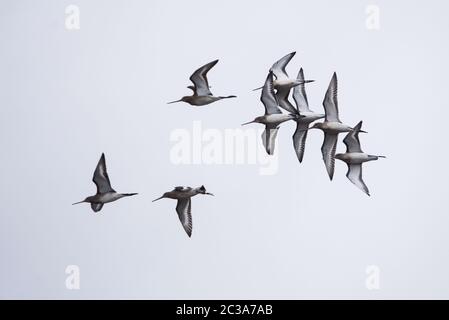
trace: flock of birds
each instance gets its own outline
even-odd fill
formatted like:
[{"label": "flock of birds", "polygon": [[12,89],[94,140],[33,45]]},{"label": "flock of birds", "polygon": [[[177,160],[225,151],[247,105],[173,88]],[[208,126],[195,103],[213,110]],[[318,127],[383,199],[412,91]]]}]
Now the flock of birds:
[{"label": "flock of birds", "polygon": [[[320,129],[324,134],[324,139],[321,150],[326,169],[330,179],[333,179],[335,164],[335,158],[344,162],[348,165],[347,177],[351,182],[369,196],[369,190],[362,178],[362,163],[377,160],[385,156],[371,155],[363,152],[360,145],[359,132],[367,133],[361,129],[362,125],[362,120],[354,127],[342,123],[339,116],[337,93],[338,82],[336,72],[332,77],[323,102],[325,114],[316,113],[310,109],[304,85],[315,80],[305,80],[303,69],[300,69],[296,79],[289,78],[285,68],[297,52],[292,52],[283,57],[271,66],[263,86],[254,90],[262,89],[261,100],[265,108],[265,114],[257,117],[252,121],[242,124],[260,123],[266,126],[262,136],[262,142],[267,153],[273,155],[277,133],[282,123],[291,120],[296,122],[296,129],[293,135],[293,144],[299,163],[303,160],[308,129]],[[113,202],[124,197],[136,195],[138,193],[118,193],[112,188],[106,168],[105,157],[103,153],[94,172],[93,181],[98,189],[96,194],[73,204],[84,203],[90,203],[93,212],[99,212],[105,203]],[[207,74],[211,68],[217,64],[219,60],[215,60],[196,70],[190,78],[193,84],[187,87],[193,91],[192,95],[168,103],[185,102],[194,106],[203,106],[223,99],[236,98],[236,95],[222,96],[214,96],[210,90]],[[191,198],[197,194],[212,195],[203,186],[195,188],[182,186],[177,186],[152,202],[165,198],[177,200],[176,210],[180,221],[188,236],[192,236],[192,225]],[[347,133],[343,141],[346,146],[346,152],[336,154],[336,150],[339,133]],[[290,91],[295,102],[296,107],[289,101]],[[323,118],[324,122],[314,122]]]}]

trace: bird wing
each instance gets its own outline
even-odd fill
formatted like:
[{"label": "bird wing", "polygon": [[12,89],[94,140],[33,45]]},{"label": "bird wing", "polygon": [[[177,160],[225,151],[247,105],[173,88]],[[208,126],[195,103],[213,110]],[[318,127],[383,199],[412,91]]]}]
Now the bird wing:
[{"label": "bird wing", "polygon": [[343,141],[347,148],[347,153],[359,153],[363,152],[360,145],[359,136],[359,132],[361,128],[362,124],[362,121],[360,121],[353,130],[349,132],[346,136]]},{"label": "bird wing", "polygon": [[321,148],[323,159],[329,176],[331,180],[333,179],[335,160],[336,147],[338,138],[338,134],[333,134],[325,133],[324,140]]},{"label": "bird wing", "polygon": [[270,71],[267,77],[264,85],[262,89],[261,97],[260,99],[263,104],[265,108],[265,115],[272,114],[280,114],[282,113],[278,106],[278,104],[274,90],[273,83],[273,73]]},{"label": "bird wing", "polygon": [[280,128],[272,125],[266,125],[264,130],[261,136],[262,137],[262,141],[267,153],[270,155],[274,155],[275,141],[276,137],[279,129]]},{"label": "bird wing", "polygon": [[111,186],[111,185],[107,171],[104,152],[103,153],[98,163],[93,176],[93,182],[96,184],[97,188],[97,194],[112,192],[116,192],[115,191]]},{"label": "bird wing", "polygon": [[174,186],[174,191],[184,191],[188,188],[187,187],[183,186],[176,186],[175,188]]},{"label": "bird wing", "polygon": [[308,131],[308,123],[306,123],[299,121],[298,120],[296,130],[293,136],[293,143],[296,154],[299,161],[301,163],[302,161],[305,149],[305,144],[307,136]]},{"label": "bird wing", "polygon": [[370,196],[369,190],[362,178],[362,165],[360,164],[348,164],[348,170],[346,175],[349,180],[360,189],[369,196]]},{"label": "bird wing", "polygon": [[298,110],[292,105],[288,99],[290,89],[285,87],[282,87],[277,90],[276,94],[276,98],[278,102],[280,107],[287,111],[291,113],[296,114],[298,113]]},{"label": "bird wing", "polygon": [[304,112],[310,112],[307,95],[306,95],[303,69],[301,68],[296,79],[302,82],[298,85],[293,88],[293,93],[292,93],[294,101],[295,101],[299,113]]},{"label": "bird wing", "polygon": [[190,79],[193,83],[195,87],[194,91],[195,95],[202,96],[212,95],[211,90],[210,92],[207,76],[208,71],[214,66],[218,63],[219,60],[217,59],[203,66],[198,69],[191,75]]},{"label": "bird wing", "polygon": [[288,79],[288,75],[285,69],[286,66],[291,60],[296,53],[297,52],[291,52],[283,57],[279,60],[273,64],[270,70],[271,71],[273,72],[277,79]]},{"label": "bird wing", "polygon": [[340,122],[339,117],[338,107],[337,92],[338,85],[336,72],[334,73],[328,88],[324,99],[323,104],[325,111],[326,117],[325,115],[325,120],[327,121]]},{"label": "bird wing", "polygon": [[176,210],[178,214],[179,219],[184,228],[184,229],[189,237],[191,237],[192,231],[192,225],[191,204],[191,198],[187,198],[183,199],[179,199],[177,203]]},{"label": "bird wing", "polygon": [[94,212],[98,212],[102,209],[103,205],[103,203],[91,203],[91,207]]}]

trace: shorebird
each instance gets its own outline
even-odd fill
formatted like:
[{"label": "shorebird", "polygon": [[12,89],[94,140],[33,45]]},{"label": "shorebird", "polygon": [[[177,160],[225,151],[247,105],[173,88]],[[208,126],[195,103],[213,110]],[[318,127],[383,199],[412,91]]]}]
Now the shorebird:
[{"label": "shorebird", "polygon": [[193,91],[193,95],[189,96],[185,96],[178,100],[167,103],[169,104],[179,102],[185,102],[191,105],[200,106],[207,105],[214,102],[219,100],[231,98],[235,98],[235,95],[225,96],[214,96],[210,90],[210,88],[207,77],[207,74],[210,69],[217,64],[219,60],[217,59],[203,66],[198,69],[191,75],[190,80],[193,82],[194,86],[190,86],[186,87]]},{"label": "shorebird", "polygon": [[283,114],[279,108],[274,91],[273,80],[273,73],[274,72],[270,71],[267,77],[264,85],[262,91],[260,100],[264,104],[265,108],[265,115],[257,117],[252,121],[243,124],[241,125],[246,125],[252,123],[261,123],[265,125],[265,129],[262,135],[262,141],[267,153],[271,156],[274,152],[275,141],[280,124],[286,121],[299,118],[301,116],[297,113]]},{"label": "shorebird", "polygon": [[213,196],[213,193],[208,193],[203,185],[201,187],[195,188],[190,187],[180,186],[175,187],[172,191],[166,192],[160,197],[152,201],[154,202],[163,198],[178,199],[177,203],[176,210],[181,223],[188,236],[191,237],[192,233],[192,226],[191,203],[191,197],[192,197],[198,194],[204,194]]},{"label": "shorebird", "polygon": [[[270,69],[271,72],[273,72],[275,78],[273,82],[274,89],[276,89],[276,96],[280,107],[291,113],[295,113],[296,111],[292,104],[288,100],[290,89],[301,84],[312,82],[315,80],[307,80],[291,79],[286,71],[286,67],[297,52],[291,52],[283,57],[279,60],[274,63]],[[258,90],[264,88],[260,87],[253,90]]]},{"label": "shorebird", "polygon": [[338,86],[336,73],[334,72],[324,99],[323,104],[325,111],[325,121],[320,123],[316,123],[309,129],[321,129],[324,133],[324,140],[321,149],[324,162],[331,181],[334,173],[336,147],[339,133],[350,132],[353,128],[341,122],[339,116],[337,94],[337,88]]},{"label": "shorebird", "polygon": [[[299,161],[301,163],[304,155],[306,138],[307,138],[307,132],[310,123],[319,119],[324,118],[325,115],[316,113],[310,110],[306,93],[305,89],[305,85],[303,81],[303,83],[293,88],[293,98],[295,102],[296,106],[296,112],[303,117],[296,119],[297,125],[296,130],[293,136],[293,143],[296,154]],[[298,72],[297,80],[302,81],[304,80],[304,75],[302,67]]]},{"label": "shorebird", "polygon": [[347,134],[343,141],[347,148],[346,153],[339,154],[335,155],[335,158],[345,162],[348,166],[348,170],[346,175],[349,180],[360,189],[369,196],[370,196],[369,190],[364,182],[362,178],[362,163],[370,161],[377,160],[380,158],[385,158],[385,156],[374,155],[370,155],[363,152],[361,148],[359,139],[358,135],[361,131],[362,121],[360,121],[354,128],[352,131]]},{"label": "shorebird", "polygon": [[91,207],[94,212],[99,212],[102,208],[104,204],[115,201],[124,197],[132,196],[138,193],[118,193],[112,188],[107,171],[104,152],[98,163],[93,176],[93,182],[95,183],[97,188],[97,192],[94,196],[90,196],[79,202],[73,203],[73,205],[81,203],[90,203]]}]

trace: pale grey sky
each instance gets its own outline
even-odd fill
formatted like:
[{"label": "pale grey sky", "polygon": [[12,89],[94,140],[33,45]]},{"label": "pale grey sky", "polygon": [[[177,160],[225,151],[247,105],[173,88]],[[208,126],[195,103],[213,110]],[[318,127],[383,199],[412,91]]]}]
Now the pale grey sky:
[{"label": "pale grey sky", "polygon": [[[446,202],[448,173],[446,120],[449,115],[447,100],[449,5],[444,1],[260,1],[253,3],[238,1],[6,1],[0,1],[0,148],[0,298],[360,298],[449,298],[448,212]],[[332,73],[338,72],[340,116],[345,123],[355,125],[360,119],[369,133],[361,136],[364,152],[385,155],[389,158],[364,165],[364,178],[373,196],[369,198],[345,179],[346,165],[337,161],[334,181],[330,182],[321,159],[322,133],[310,132],[304,162],[300,166],[292,149],[293,122],[284,124],[278,134],[279,169],[276,175],[261,176],[254,165],[175,165],[170,162],[170,134],[177,129],[191,130],[195,120],[205,128],[222,130],[236,128],[264,112],[257,93],[250,91],[262,83],[272,62],[295,49],[298,53],[287,68],[292,76],[303,66],[306,77],[317,81],[307,87],[311,107],[318,112]],[[237,94],[237,99],[222,101],[203,108],[192,108],[185,104],[165,105],[187,93],[188,77],[194,69],[218,57],[220,61],[209,74],[213,92],[220,95]],[[107,205],[95,216],[88,205],[70,206],[95,191],[91,176],[101,153],[105,151],[111,183],[118,192],[139,192],[138,196]],[[176,185],[203,185],[217,196],[193,198],[193,235],[190,240],[182,229],[174,210],[174,200],[150,201]],[[72,3],[80,8],[80,31],[65,30],[65,8]],[[79,265],[81,290],[68,290],[65,285],[67,265]],[[365,268],[371,264],[380,267],[380,290],[367,290]],[[380,30],[366,29],[366,6],[374,4],[380,8]]]}]

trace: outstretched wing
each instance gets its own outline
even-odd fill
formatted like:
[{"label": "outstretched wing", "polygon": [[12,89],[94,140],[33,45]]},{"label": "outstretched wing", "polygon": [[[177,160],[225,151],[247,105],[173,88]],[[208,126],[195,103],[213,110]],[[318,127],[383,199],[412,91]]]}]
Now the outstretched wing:
[{"label": "outstretched wing", "polygon": [[299,113],[304,112],[310,112],[307,95],[305,90],[304,75],[302,67],[298,73],[297,80],[301,81],[301,84],[298,85],[293,88],[293,93],[292,93],[294,101],[295,101]]},{"label": "outstretched wing", "polygon": [[348,164],[348,171],[346,176],[347,176],[350,181],[365,193],[369,196],[370,196],[369,190],[362,178],[362,165],[360,164]]},{"label": "outstretched wing", "polygon": [[297,114],[298,112],[296,108],[292,105],[288,99],[289,94],[290,92],[290,88],[288,88],[284,86],[284,87],[279,88],[276,93],[276,97],[280,107],[289,112],[290,113]]},{"label": "outstretched wing", "polygon": [[337,94],[338,85],[337,78],[337,76],[335,72],[334,73],[328,88],[324,99],[323,104],[325,111],[325,120],[327,121],[336,122],[340,122],[339,117]]},{"label": "outstretched wing", "polygon": [[191,75],[190,79],[193,83],[195,88],[194,87],[194,91],[195,95],[202,96],[212,95],[211,90],[210,92],[207,76],[208,71],[214,66],[218,63],[219,60],[217,59],[203,66],[198,69]]},{"label": "outstretched wing", "polygon": [[303,159],[305,148],[305,144],[307,136],[308,130],[308,123],[306,123],[298,121],[296,130],[293,136],[293,143],[296,154],[299,161],[301,163]]},{"label": "outstretched wing", "polygon": [[262,141],[267,153],[270,155],[274,155],[275,142],[279,128],[274,126],[266,125],[265,129],[261,136],[262,137]]},{"label": "outstretched wing", "polygon": [[288,75],[285,69],[286,66],[291,60],[296,53],[297,52],[291,52],[283,57],[279,60],[273,64],[270,70],[271,71],[273,72],[277,79],[287,79]]},{"label": "outstretched wing", "polygon": [[360,145],[359,136],[358,136],[362,125],[362,121],[360,121],[353,130],[349,132],[346,136],[343,141],[347,148],[347,153],[361,153],[363,152]]},{"label": "outstretched wing", "polygon": [[282,113],[278,106],[278,104],[274,90],[273,83],[273,73],[270,71],[266,79],[264,86],[263,86],[260,100],[264,104],[265,110],[265,115],[272,114],[280,114]]},{"label": "outstretched wing", "polygon": [[333,178],[335,163],[335,157],[337,141],[338,139],[338,135],[325,133],[324,140],[321,148],[323,159],[329,176],[332,181]]},{"label": "outstretched wing", "polygon": [[111,186],[106,166],[105,157],[104,153],[103,153],[98,163],[93,176],[93,182],[96,184],[97,188],[97,194],[102,193],[115,192],[115,191]]},{"label": "outstretched wing", "polygon": [[188,236],[191,237],[192,231],[192,225],[191,204],[191,198],[187,198],[185,199],[179,199],[177,203],[176,210],[181,223]]}]

